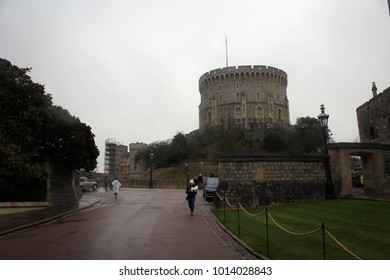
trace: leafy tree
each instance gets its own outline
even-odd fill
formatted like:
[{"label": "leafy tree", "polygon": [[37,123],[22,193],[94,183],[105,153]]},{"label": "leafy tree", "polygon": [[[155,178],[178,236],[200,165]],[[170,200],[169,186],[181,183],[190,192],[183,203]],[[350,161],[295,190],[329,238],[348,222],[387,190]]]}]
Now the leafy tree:
[{"label": "leafy tree", "polygon": [[41,149],[41,141],[44,137],[44,131],[42,128],[48,117],[47,112],[51,105],[51,97],[45,94],[43,86],[33,82],[27,74],[30,68],[18,68],[5,59],[0,59],[0,161],[1,165],[0,172],[0,184],[9,185],[19,185],[30,183],[32,178],[39,178],[43,179],[45,173],[34,163],[34,159],[38,156]]},{"label": "leafy tree", "polygon": [[170,151],[171,149],[170,156],[170,164],[178,164],[182,161],[188,158],[189,153],[188,149],[188,145],[186,137],[183,133],[179,132],[178,134],[174,136],[172,141]]},{"label": "leafy tree", "polygon": [[99,153],[94,141],[94,137],[90,127],[71,115],[65,110],[57,106],[53,106],[51,96],[45,93],[44,86],[33,82],[28,75],[30,68],[22,68],[12,65],[9,61],[0,58],[0,169],[0,185],[14,186],[31,184],[37,180],[42,180],[47,176],[37,163],[43,160],[61,161],[72,168],[84,168],[90,171],[96,167],[96,159]]},{"label": "leafy tree", "polygon": [[279,152],[286,148],[286,144],[283,139],[282,136],[274,131],[270,131],[264,138],[264,148],[267,150],[271,152]]},{"label": "leafy tree", "polygon": [[294,127],[296,131],[297,135],[297,143],[299,146],[302,153],[308,154],[315,153],[322,145],[321,143],[322,131],[318,121],[316,118],[306,117],[302,117],[297,119],[296,124]]},{"label": "leafy tree", "polygon": [[94,136],[90,127],[83,123],[77,118],[70,115],[68,111],[59,106],[53,106],[50,111],[49,121],[46,127],[46,141],[44,144],[46,155],[53,161],[66,163],[70,167],[78,169],[83,168],[89,171],[94,169],[97,163],[96,158],[98,157],[99,153],[94,141]]}]

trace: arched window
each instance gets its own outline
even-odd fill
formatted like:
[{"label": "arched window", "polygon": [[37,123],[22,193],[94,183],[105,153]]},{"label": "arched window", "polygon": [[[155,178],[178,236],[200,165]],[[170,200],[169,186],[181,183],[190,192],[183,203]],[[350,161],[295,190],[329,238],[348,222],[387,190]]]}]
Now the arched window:
[{"label": "arched window", "polygon": [[282,110],[279,108],[278,107],[277,116],[278,121],[281,121],[282,119]]},{"label": "arched window", "polygon": [[261,106],[257,106],[259,107],[256,107],[256,118],[259,122],[260,121],[263,119],[263,110]]},{"label": "arched window", "polygon": [[207,123],[209,126],[212,122],[212,115],[211,111],[208,111],[207,116]]},{"label": "arched window", "polygon": [[237,106],[235,109],[235,119],[237,120],[241,120],[242,116],[242,114],[241,107]]}]

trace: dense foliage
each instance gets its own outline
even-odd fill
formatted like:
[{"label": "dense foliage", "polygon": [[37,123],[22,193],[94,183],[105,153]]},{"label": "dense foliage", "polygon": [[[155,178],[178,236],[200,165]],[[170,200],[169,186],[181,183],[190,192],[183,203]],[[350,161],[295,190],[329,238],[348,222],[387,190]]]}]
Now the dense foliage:
[{"label": "dense foliage", "polygon": [[0,185],[10,186],[28,185],[37,180],[43,180],[46,174],[37,163],[44,161],[60,162],[70,168],[84,168],[88,170],[94,169],[97,163],[96,159],[99,153],[94,141],[94,137],[90,127],[83,123],[77,118],[70,115],[68,111],[58,106],[53,106],[51,96],[45,93],[44,86],[33,82],[28,75],[30,68],[22,68],[12,65],[9,61],[0,58],[0,169]]},{"label": "dense foliage", "polygon": [[137,154],[136,160],[145,162],[148,167],[150,164],[150,153],[154,153],[153,163],[156,168],[173,166],[185,161],[206,160],[213,162],[217,162],[218,158],[225,155],[256,155],[263,154],[308,155],[319,154],[322,143],[321,138],[322,133],[317,119],[308,117],[297,119],[297,124],[288,126],[275,126],[271,128],[249,129],[233,125],[228,128],[220,127],[211,127],[194,131],[187,135],[180,132],[170,141],[163,141],[154,143],[147,149]]}]

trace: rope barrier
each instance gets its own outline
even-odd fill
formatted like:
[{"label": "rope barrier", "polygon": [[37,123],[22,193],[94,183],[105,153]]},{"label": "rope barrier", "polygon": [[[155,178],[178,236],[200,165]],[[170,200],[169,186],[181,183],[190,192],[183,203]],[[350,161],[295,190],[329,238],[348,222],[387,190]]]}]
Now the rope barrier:
[{"label": "rope barrier", "polygon": [[293,232],[288,230],[276,222],[272,216],[268,213],[269,218],[274,222],[274,224],[284,231],[290,234],[294,235],[298,235],[302,236],[304,235],[308,235],[312,234],[321,230],[321,227],[312,231],[303,233]]},{"label": "rope barrier", "polygon": [[259,216],[265,213],[265,211],[264,209],[261,213],[255,214],[250,213],[239,203],[240,208],[247,214],[250,216],[255,217],[255,216]]},{"label": "rope barrier", "polygon": [[[321,231],[322,227],[320,227],[314,230],[307,232],[300,233],[298,232],[293,232],[280,225],[280,224],[276,222],[274,218],[267,212],[268,217],[272,220],[274,224],[282,230],[290,234],[295,235],[301,236],[308,235]],[[253,216],[251,217],[259,216],[265,213],[266,212],[265,208],[261,213],[254,214],[247,211],[239,202],[234,205],[231,205],[227,197],[226,196],[222,197],[218,194],[219,199],[221,200],[225,199],[227,204],[232,208],[234,208],[238,206],[248,215]],[[351,251],[344,245],[333,236],[329,231],[325,229],[326,234],[333,240],[343,249],[348,253],[355,258],[359,260],[363,260],[360,257]]]},{"label": "rope barrier", "polygon": [[232,205],[230,204],[227,197],[225,195],[225,199],[227,203],[231,208],[235,208],[237,205],[238,204]]},{"label": "rope barrier", "polygon": [[325,231],[336,243],[348,253],[354,257],[359,260],[363,260],[362,259],[347,248],[332,235],[329,231],[325,229]]}]

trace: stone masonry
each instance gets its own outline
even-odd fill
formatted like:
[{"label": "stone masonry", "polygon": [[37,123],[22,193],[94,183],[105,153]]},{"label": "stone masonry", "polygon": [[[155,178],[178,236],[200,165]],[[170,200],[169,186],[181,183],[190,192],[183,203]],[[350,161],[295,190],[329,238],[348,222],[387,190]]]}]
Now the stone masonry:
[{"label": "stone masonry", "polygon": [[389,87],[381,93],[377,94],[376,90],[377,91],[375,83],[373,83],[372,91],[374,96],[368,101],[360,106],[356,110],[357,114],[360,142],[365,143],[371,143],[390,144],[390,87]]},{"label": "stone masonry", "polygon": [[315,156],[247,156],[243,157],[222,157],[218,164],[218,169],[220,181],[220,186],[218,190],[218,194],[227,196],[229,200],[234,203],[238,201],[243,205],[248,207],[262,205],[267,205],[293,202],[324,197],[325,191],[325,175],[323,158]]},{"label": "stone masonry", "polygon": [[201,96],[201,102],[199,106],[199,128],[222,125],[226,126],[232,123],[242,125],[247,128],[254,126],[273,126],[273,124],[290,124],[289,111],[289,103],[286,92],[287,84],[287,74],[283,71],[274,67],[264,66],[236,66],[213,70],[202,75],[199,80],[199,89]]}]

